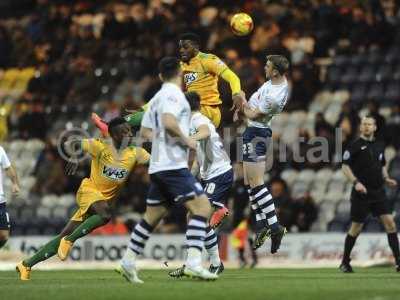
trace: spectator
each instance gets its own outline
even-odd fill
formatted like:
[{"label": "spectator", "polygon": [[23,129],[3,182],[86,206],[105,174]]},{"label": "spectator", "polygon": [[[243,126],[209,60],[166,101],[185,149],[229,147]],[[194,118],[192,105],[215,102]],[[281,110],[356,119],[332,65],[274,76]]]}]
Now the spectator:
[{"label": "spectator", "polygon": [[294,200],[292,207],[293,213],[293,221],[292,226],[295,226],[299,232],[306,232],[310,231],[312,224],[316,221],[318,213],[318,209],[314,201],[309,193],[306,193],[304,197],[300,198],[301,199]]}]

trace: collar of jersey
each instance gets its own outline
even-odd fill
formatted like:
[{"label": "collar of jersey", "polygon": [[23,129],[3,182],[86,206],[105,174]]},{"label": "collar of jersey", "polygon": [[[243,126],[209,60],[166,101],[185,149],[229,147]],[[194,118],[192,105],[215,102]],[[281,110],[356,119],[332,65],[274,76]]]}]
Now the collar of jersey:
[{"label": "collar of jersey", "polygon": [[165,82],[161,85],[164,87],[164,86],[166,87],[170,86],[168,87],[172,87],[180,89],[180,87],[176,84],[169,82]]}]

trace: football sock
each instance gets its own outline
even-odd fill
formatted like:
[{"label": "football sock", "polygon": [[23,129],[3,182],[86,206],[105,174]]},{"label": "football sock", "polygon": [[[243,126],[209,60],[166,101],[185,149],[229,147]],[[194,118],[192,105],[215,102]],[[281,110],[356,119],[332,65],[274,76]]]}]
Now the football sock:
[{"label": "football sock", "polygon": [[211,265],[215,266],[219,266],[221,262],[220,259],[219,255],[218,242],[217,237],[213,229],[209,227],[207,227],[206,232],[206,234],[204,242],[204,246],[208,253],[210,258],[210,261]]},{"label": "football sock", "polygon": [[[279,229],[279,225],[273,200],[272,196],[269,191],[265,185],[261,185],[251,189],[250,201],[257,204],[259,211],[263,212],[263,217],[265,216],[268,224],[272,231],[275,231]],[[256,217],[257,219],[257,214]]]},{"label": "football sock", "polygon": [[145,112],[143,111],[139,111],[132,114],[126,116],[125,119],[129,124],[130,126],[135,127],[140,127],[143,116]]},{"label": "football sock", "polygon": [[186,243],[188,250],[187,260],[186,265],[190,267],[197,267],[201,266],[201,254],[204,244],[206,233],[207,223],[207,219],[201,216],[193,215],[188,223],[186,234]]},{"label": "football sock", "polygon": [[253,248],[254,242],[252,238],[248,238],[248,242],[250,247],[251,254],[253,262],[255,262],[255,264],[258,260],[258,258],[256,250]]},{"label": "football sock", "polygon": [[254,198],[252,195],[252,190],[249,185],[245,185],[245,187],[248,193],[250,202],[250,206],[252,210],[254,213],[256,220],[255,228],[257,232],[260,231],[267,226],[265,214],[260,210],[257,203],[255,201],[254,203]]},{"label": "football sock", "polygon": [[389,233],[387,234],[388,240],[389,245],[391,249],[397,265],[399,265],[400,261],[399,241],[398,239],[397,232],[393,232],[395,233]]},{"label": "football sock", "polygon": [[98,215],[93,215],[89,217],[84,221],[69,235],[65,238],[65,239],[69,241],[74,242],[78,239],[88,234],[93,230],[107,223],[107,222],[102,216]]},{"label": "football sock", "polygon": [[7,239],[5,240],[0,240],[0,249],[6,244],[8,240]]},{"label": "football sock", "polygon": [[353,248],[355,244],[357,237],[354,237],[348,234],[347,233],[345,240],[344,250],[342,262],[345,263],[349,263],[350,261],[350,255]]},{"label": "football sock", "polygon": [[[137,223],[132,232],[130,242],[127,248],[137,255],[139,255],[143,253],[146,243],[148,240],[153,230],[153,227],[147,223],[143,218],[139,223]],[[136,256],[132,256],[131,258],[136,258]]]},{"label": "football sock", "polygon": [[53,256],[57,253],[59,245],[60,242],[62,237],[60,236],[56,236],[55,238],[51,240],[41,248],[35,254],[29,258],[26,259],[22,262],[24,266],[28,267],[32,267],[38,263],[47,259]]}]

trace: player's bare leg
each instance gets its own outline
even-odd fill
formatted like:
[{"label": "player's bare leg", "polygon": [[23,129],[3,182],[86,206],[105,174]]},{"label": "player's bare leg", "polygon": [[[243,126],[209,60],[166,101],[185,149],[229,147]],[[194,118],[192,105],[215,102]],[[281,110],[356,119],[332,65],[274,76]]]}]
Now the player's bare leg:
[{"label": "player's bare leg", "polygon": [[58,236],[57,236],[46,244],[38,251],[31,257],[26,259],[21,262],[16,266],[16,270],[19,274],[21,280],[29,280],[30,276],[31,268],[35,265],[40,262],[48,259],[56,254],[62,237],[68,235],[74,231],[82,222],[74,221],[70,220]]},{"label": "player's bare leg", "polygon": [[78,239],[88,234],[95,229],[99,227],[104,225],[110,221],[111,217],[110,208],[108,202],[104,200],[93,202],[93,204],[90,207],[88,213],[89,217],[84,220],[73,232],[67,235],[62,237],[58,250],[58,255],[61,260],[66,260],[73,246],[73,243]]},{"label": "player's bare leg", "polygon": [[0,249],[6,244],[9,238],[9,230],[0,230]]}]

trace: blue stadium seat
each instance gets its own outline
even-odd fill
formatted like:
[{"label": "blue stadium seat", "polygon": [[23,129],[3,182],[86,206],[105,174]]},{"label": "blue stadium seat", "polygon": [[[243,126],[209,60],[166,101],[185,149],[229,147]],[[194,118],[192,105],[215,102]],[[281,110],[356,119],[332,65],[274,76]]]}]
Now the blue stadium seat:
[{"label": "blue stadium seat", "polygon": [[363,67],[359,75],[358,80],[358,81],[367,83],[375,81],[376,73],[375,67],[370,65],[366,65],[368,66]]},{"label": "blue stadium seat", "polygon": [[339,67],[339,68],[348,66],[351,62],[351,58],[350,60],[349,57],[345,55],[339,55],[335,57],[333,63],[334,66]]},{"label": "blue stadium seat", "polygon": [[370,87],[367,94],[367,99],[380,99],[384,93],[384,84],[382,83],[375,83],[370,86]]},{"label": "blue stadium seat", "polygon": [[365,64],[368,58],[366,54],[356,54],[351,57],[351,65],[356,66],[360,66]]},{"label": "blue stadium seat", "polygon": [[340,82],[346,84],[350,84],[355,82],[358,81],[359,73],[357,68],[353,66],[352,66],[348,68],[347,68],[345,72],[341,78],[340,77]]},{"label": "blue stadium seat", "polygon": [[392,79],[393,72],[392,67],[390,64],[383,64],[385,65],[381,65],[378,70],[375,77],[376,81],[380,82],[384,82],[389,80]]},{"label": "blue stadium seat", "polygon": [[365,232],[380,232],[384,229],[383,228],[381,224],[378,220],[379,219],[373,218],[368,218],[364,227]]}]

